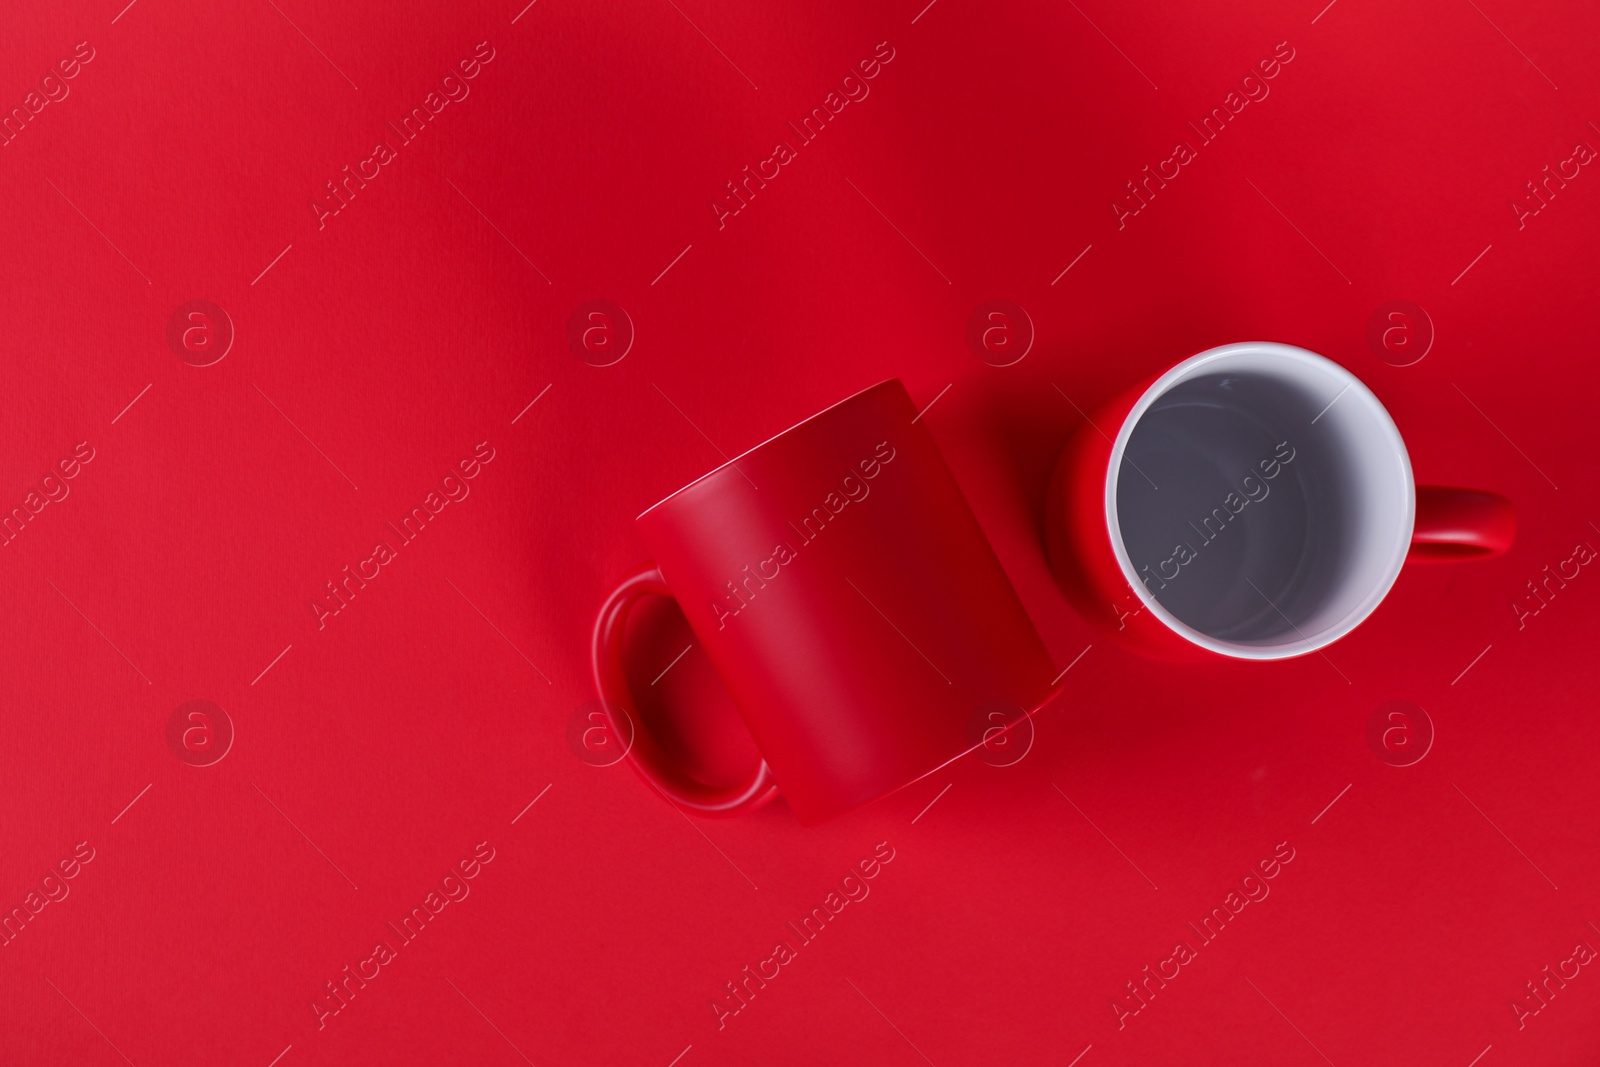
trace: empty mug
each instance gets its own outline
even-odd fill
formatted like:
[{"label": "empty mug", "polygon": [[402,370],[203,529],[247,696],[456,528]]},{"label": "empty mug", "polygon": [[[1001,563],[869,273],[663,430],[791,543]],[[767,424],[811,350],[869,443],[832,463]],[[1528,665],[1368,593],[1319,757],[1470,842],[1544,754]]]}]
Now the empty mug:
[{"label": "empty mug", "polygon": [[1142,651],[1171,660],[1219,655],[1250,660],[1280,659],[1313,652],[1344,636],[1369,616],[1389,591],[1406,560],[1445,561],[1482,558],[1505,551],[1514,537],[1515,519],[1511,502],[1495,494],[1459,488],[1415,487],[1406,447],[1392,419],[1370,390],[1342,366],[1307,350],[1275,343],[1249,341],[1204,351],[1105,404],[1074,433],[1057,466],[1046,509],[1047,548],[1057,580],[1088,617]]},{"label": "empty mug", "polygon": [[[979,744],[997,706],[1030,714],[1052,694],[1052,660],[902,383],[891,379],[848,398],[723,465],[642,513],[636,527],[655,560],[624,580],[603,604],[596,621],[592,651],[595,682],[607,715],[629,714],[629,724],[612,723],[617,736],[633,738],[627,755],[642,775],[682,809],[703,814],[729,814],[754,808],[781,791],[803,824],[825,821],[914,781]],[[747,780],[728,789],[707,785],[675,767],[637,722],[626,677],[622,639],[630,609],[648,595],[673,597],[731,695],[763,758]]]}]

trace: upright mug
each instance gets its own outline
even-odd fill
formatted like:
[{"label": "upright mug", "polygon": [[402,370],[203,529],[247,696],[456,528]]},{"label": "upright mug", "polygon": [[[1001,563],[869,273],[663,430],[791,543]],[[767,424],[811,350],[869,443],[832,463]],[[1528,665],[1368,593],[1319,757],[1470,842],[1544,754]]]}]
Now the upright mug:
[{"label": "upright mug", "polygon": [[1512,503],[1499,495],[1467,489],[1415,486],[1407,449],[1391,417],[1369,389],[1339,364],[1299,347],[1248,341],[1203,351],[1106,403],[1075,432],[1058,463],[1046,506],[1047,550],[1057,581],[1087,616],[1141,651],[1166,659],[1225,657],[1266,661],[1304,655],[1341,638],[1367,618],[1387,594],[1407,559],[1433,562],[1483,558],[1507,550],[1515,534]]},{"label": "upright mug", "polygon": [[636,526],[655,560],[624,580],[599,611],[593,638],[593,671],[607,715],[632,709],[621,642],[629,612],[646,595],[674,597],[736,704],[763,757],[749,779],[728,789],[707,785],[674,766],[642,727],[613,723],[618,736],[634,738],[627,754],[641,775],[683,809],[703,814],[730,814],[757,807],[781,790],[802,824],[821,823],[916,780],[979,744],[996,706],[1030,714],[1054,692],[1052,660],[902,383],[891,379],[846,399],[707,474],[639,515]]}]

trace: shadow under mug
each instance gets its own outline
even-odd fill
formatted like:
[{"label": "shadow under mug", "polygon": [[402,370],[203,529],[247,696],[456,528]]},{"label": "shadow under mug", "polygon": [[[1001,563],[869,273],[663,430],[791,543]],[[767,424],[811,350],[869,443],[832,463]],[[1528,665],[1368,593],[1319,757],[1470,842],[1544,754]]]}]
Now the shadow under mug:
[{"label": "shadow under mug", "polygon": [[1245,342],[1203,351],[1103,405],[1073,434],[1058,464],[1046,506],[1047,550],[1057,580],[1086,616],[1138,650],[1169,660],[1222,656],[1263,661],[1299,656],[1326,646],[1357,627],[1384,599],[1407,559],[1434,562],[1483,558],[1506,551],[1515,535],[1512,503],[1497,494],[1457,488],[1415,486],[1406,447],[1391,417],[1369,389],[1341,365],[1307,350],[1270,342]]},{"label": "shadow under mug", "polygon": [[[624,580],[601,606],[593,634],[593,672],[603,709],[630,715],[627,726],[612,721],[617,737],[633,737],[627,755],[645,779],[682,808],[700,814],[731,814],[756,808],[781,790],[801,822],[810,825],[833,818],[922,777],[981,743],[997,705],[1030,715],[1054,693],[1052,660],[902,383],[890,379],[858,393],[730,461],[645,511],[636,525],[654,560]],[[707,785],[672,764],[633,713],[622,644],[629,613],[642,597],[673,597],[732,696],[763,757],[748,780],[726,789]]]}]

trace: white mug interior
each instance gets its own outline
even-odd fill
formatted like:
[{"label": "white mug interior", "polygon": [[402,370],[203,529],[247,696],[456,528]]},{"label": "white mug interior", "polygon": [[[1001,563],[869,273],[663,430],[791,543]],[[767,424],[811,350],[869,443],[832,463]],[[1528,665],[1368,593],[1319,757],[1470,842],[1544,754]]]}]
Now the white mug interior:
[{"label": "white mug interior", "polygon": [[1415,513],[1415,487],[1406,448],[1392,418],[1371,391],[1344,367],[1305,349],[1269,342],[1245,342],[1207,350],[1172,367],[1143,393],[1117,431],[1105,483],[1105,515],[1113,551],[1126,579],[1148,611],[1187,641],[1225,656],[1262,660],[1304,655],[1342,637],[1374,611],[1397,578],[1410,543]]}]

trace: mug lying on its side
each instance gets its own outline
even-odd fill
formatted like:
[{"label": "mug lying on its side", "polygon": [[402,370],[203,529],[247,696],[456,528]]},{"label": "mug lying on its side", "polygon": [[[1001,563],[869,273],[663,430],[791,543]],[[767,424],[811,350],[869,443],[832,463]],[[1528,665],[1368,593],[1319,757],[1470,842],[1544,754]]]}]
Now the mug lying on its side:
[{"label": "mug lying on its side", "polygon": [[[638,516],[638,529],[655,560],[624,580],[599,611],[593,638],[593,671],[603,708],[633,719],[616,736],[634,738],[628,755],[642,776],[690,813],[729,814],[757,807],[781,790],[802,823],[815,825],[918,779],[981,742],[970,729],[988,707],[1005,706],[1030,714],[1051,696],[1054,672],[1049,655],[902,383],[891,379],[844,400],[709,473]],[[631,608],[646,594],[673,597],[729,690],[764,759],[747,781],[728,789],[709,786],[676,769],[637,721],[624,669],[622,637]]]}]

